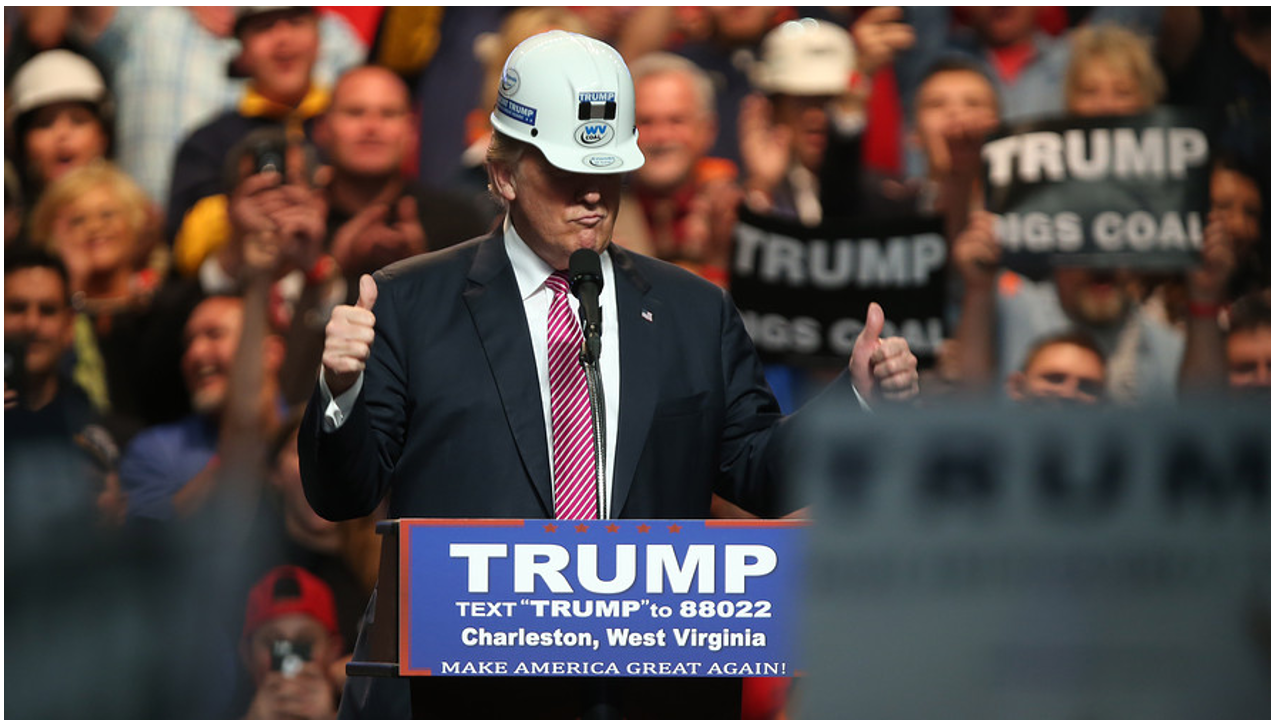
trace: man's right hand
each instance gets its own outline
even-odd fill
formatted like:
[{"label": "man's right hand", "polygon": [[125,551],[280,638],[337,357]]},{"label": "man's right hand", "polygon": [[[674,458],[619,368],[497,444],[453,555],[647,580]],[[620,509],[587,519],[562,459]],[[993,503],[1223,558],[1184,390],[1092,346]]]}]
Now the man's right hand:
[{"label": "man's right hand", "polygon": [[913,46],[916,40],[916,34],[911,26],[902,21],[904,13],[900,7],[881,6],[868,9],[853,25],[850,30],[857,53],[857,69],[863,76],[872,76],[879,68],[892,63],[900,52]]},{"label": "man's right hand", "polygon": [[746,189],[760,191],[768,195],[772,194],[783,179],[790,165],[793,130],[787,126],[774,123],[772,105],[766,97],[759,93],[752,93],[742,100],[738,117],[738,129]]},{"label": "man's right hand", "polygon": [[953,246],[953,261],[968,288],[984,291],[992,290],[996,279],[996,274],[1001,258],[1001,247],[996,236],[996,228],[994,216],[990,213],[982,211],[972,213],[967,227],[956,239]]},{"label": "man's right hand", "polygon": [[342,305],[334,308],[325,330],[325,342],[322,356],[323,372],[329,390],[335,398],[350,389],[359,378],[365,368],[375,336],[374,332],[375,318],[372,312],[378,293],[376,283],[370,275],[365,274],[360,277],[359,298],[354,306]]}]

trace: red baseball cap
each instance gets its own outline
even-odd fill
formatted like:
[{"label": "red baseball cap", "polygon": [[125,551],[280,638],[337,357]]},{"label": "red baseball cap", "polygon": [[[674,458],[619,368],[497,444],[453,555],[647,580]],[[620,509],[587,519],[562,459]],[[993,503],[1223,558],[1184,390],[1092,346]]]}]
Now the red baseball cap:
[{"label": "red baseball cap", "polygon": [[339,636],[334,596],[330,587],[323,581],[303,568],[295,566],[280,566],[271,570],[254,585],[248,596],[243,635],[246,640],[261,626],[271,620],[284,615],[298,613],[311,616],[327,629],[333,636]]}]

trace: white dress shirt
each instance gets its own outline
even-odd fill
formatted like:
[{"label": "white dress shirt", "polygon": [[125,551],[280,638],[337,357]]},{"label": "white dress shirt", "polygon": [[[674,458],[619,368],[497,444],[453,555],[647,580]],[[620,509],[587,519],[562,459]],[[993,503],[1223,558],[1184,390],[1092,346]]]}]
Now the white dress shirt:
[{"label": "white dress shirt", "polygon": [[[518,234],[507,218],[504,228],[504,245],[513,269],[525,312],[541,394],[548,460],[553,461],[547,329],[549,311],[553,293],[544,283],[555,270],[531,250]],[[599,301],[602,313],[602,347],[599,364],[603,387],[606,433],[605,500],[603,510],[610,511],[620,403],[620,367],[615,279],[610,255],[605,251],[600,257],[604,282]],[[363,374],[348,391],[334,398],[328,389],[321,368],[320,385],[326,404],[323,426],[326,431],[334,431],[344,423],[362,388]],[[579,301],[570,294],[568,300],[574,315],[579,315]]]}]

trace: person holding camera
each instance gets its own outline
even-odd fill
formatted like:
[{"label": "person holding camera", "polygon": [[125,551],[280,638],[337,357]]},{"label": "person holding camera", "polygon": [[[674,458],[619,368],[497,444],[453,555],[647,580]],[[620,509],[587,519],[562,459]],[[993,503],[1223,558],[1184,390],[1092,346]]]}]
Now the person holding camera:
[{"label": "person holding camera", "polygon": [[255,584],[248,596],[240,654],[255,689],[245,719],[335,719],[338,690],[329,672],[341,666],[342,640],[338,630],[333,594],[327,584],[303,568],[292,566],[282,566],[271,570]]},{"label": "person holding camera", "polygon": [[[195,215],[195,208],[201,200],[227,192],[220,173],[229,150],[252,131],[264,128],[285,128],[311,136],[316,118],[327,108],[330,98],[327,86],[314,75],[321,48],[320,13],[312,7],[243,6],[236,9],[233,32],[241,47],[235,68],[248,76],[248,85],[236,106],[188,133],[177,150],[166,205],[165,237],[175,241],[185,229],[209,223],[209,211]],[[337,70],[343,70],[354,63],[345,63]]]}]

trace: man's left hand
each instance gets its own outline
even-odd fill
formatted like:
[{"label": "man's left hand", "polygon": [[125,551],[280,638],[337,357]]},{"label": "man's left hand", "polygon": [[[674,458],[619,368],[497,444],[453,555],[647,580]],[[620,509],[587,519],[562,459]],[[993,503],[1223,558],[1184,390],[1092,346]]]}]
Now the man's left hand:
[{"label": "man's left hand", "polygon": [[919,392],[919,377],[917,371],[917,359],[911,352],[905,339],[900,337],[881,338],[885,320],[884,312],[877,303],[871,303],[866,316],[866,324],[854,345],[849,364],[852,382],[859,394],[868,402],[879,396],[890,401],[903,401],[915,397]]},{"label": "man's left hand", "polygon": [[1215,304],[1223,304],[1226,300],[1229,281],[1236,267],[1236,256],[1233,243],[1219,212],[1212,212],[1208,218],[1208,223],[1204,231],[1204,241],[1199,265],[1189,270],[1187,277],[1187,285],[1190,298],[1193,302]]}]

